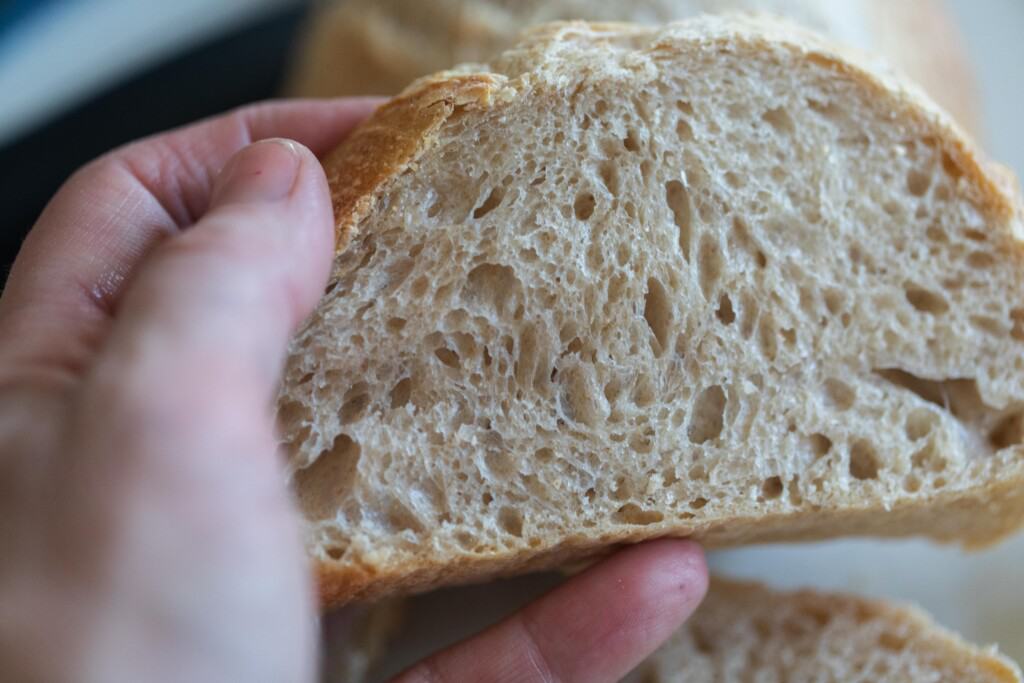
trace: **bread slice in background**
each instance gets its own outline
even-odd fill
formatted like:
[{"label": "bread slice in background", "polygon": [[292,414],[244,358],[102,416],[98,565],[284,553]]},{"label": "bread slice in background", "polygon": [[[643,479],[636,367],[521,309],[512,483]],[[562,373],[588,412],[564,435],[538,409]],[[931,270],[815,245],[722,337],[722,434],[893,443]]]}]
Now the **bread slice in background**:
[{"label": "bread slice in background", "polygon": [[601,552],[610,545],[665,535],[692,536],[710,547],[852,535],[923,535],[979,547],[1019,528],[1024,512],[1024,283],[1020,205],[1002,171],[992,171],[955,125],[916,90],[847,58],[841,51],[796,28],[766,21],[707,17],[659,29],[574,23],[539,28],[489,66],[427,78],[381,109],[324,162],[333,191],[341,251],[326,296],[294,342],[280,398],[280,416],[310,553],[319,564],[325,601],[339,602],[550,567]]},{"label": "bread slice in background", "polygon": [[376,94],[394,95],[416,78],[466,62],[485,62],[493,55],[513,45],[519,33],[527,27],[555,20],[629,21],[645,24],[659,24],[707,13],[738,11],[768,12],[800,23],[839,42],[880,56],[918,82],[968,130],[977,135],[981,129],[977,89],[962,38],[945,0],[630,0],[432,0],[345,0],[325,3],[311,15],[305,36],[300,42],[287,89],[290,95],[320,97]]},{"label": "bread slice in background", "polygon": [[[912,607],[849,595],[805,590],[780,592],[758,584],[712,579],[708,595],[691,620],[625,679],[625,683],[730,683],[736,681],[757,681],[761,683],[926,683],[1019,683],[1022,677],[1017,666],[992,647],[976,647],[933,622],[926,614]],[[376,643],[373,655],[366,654],[360,642],[348,645],[339,641],[329,644],[329,660],[339,664],[350,659],[364,664],[356,678],[343,665],[325,669],[324,683],[372,683],[385,680],[428,654],[479,631],[539,595],[552,581],[540,580],[509,582],[480,587],[447,590],[402,602],[403,624]],[[390,603],[384,611],[389,614],[395,609]]]},{"label": "bread slice in background", "polygon": [[806,591],[777,592],[760,585],[714,580],[708,596],[693,618],[626,679],[624,683],[707,683],[756,680],[760,683],[851,683],[859,681],[875,683],[1020,683],[1020,669],[993,648],[979,649],[933,623],[925,614],[915,609],[853,596]]}]

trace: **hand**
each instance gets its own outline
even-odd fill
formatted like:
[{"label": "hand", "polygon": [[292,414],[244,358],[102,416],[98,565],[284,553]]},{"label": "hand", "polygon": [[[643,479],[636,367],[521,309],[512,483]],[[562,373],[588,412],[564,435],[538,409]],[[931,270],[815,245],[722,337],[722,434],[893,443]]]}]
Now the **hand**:
[{"label": "hand", "polygon": [[[321,295],[332,258],[333,216],[324,174],[314,154],[324,154],[373,108],[369,100],[340,103],[304,102],[256,106],[119,149],[78,171],[51,201],[23,246],[0,301],[0,667],[4,681],[312,681],[316,664],[315,601],[273,433],[272,401],[288,337]],[[291,137],[295,142],[248,142],[269,137]]]},{"label": "hand", "polygon": [[[47,207],[21,250],[0,302],[0,670],[14,681],[313,681],[316,667],[316,600],[276,447],[271,406],[288,339],[322,294],[332,258],[333,218],[324,174],[317,160],[373,107],[370,101],[260,105],[128,146],[89,165],[71,178]],[[663,542],[630,550],[567,584],[521,616],[433,659],[420,672],[480,672],[496,662],[487,677],[505,679],[505,672],[528,672],[516,680],[591,679],[588,661],[622,671],[655,646],[692,610],[707,581],[698,549],[683,542]],[[581,658],[571,669],[548,644],[563,643]]]}]

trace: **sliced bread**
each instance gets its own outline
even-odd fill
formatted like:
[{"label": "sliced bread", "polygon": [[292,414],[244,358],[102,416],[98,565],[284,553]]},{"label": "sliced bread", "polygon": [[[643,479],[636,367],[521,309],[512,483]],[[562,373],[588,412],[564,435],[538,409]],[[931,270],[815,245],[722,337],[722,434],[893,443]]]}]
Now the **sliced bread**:
[{"label": "sliced bread", "polygon": [[1024,256],[1020,203],[1005,172],[989,167],[951,121],[915,89],[865,67],[800,29],[761,20],[706,17],[658,29],[573,23],[544,26],[489,65],[426,78],[383,107],[325,161],[334,197],[340,251],[325,297],[293,344],[280,395],[280,420],[310,553],[318,562],[325,600],[334,603],[548,567],[600,552],[610,545],[665,535],[692,536],[710,547],[860,534],[896,536],[919,534],[979,547],[1018,529],[1024,517]]},{"label": "sliced bread", "polygon": [[805,591],[777,592],[760,585],[714,580],[706,599],[692,619],[624,681],[624,683],[725,683],[736,681],[774,683],[1021,683],[1020,669],[993,648],[980,649],[940,627],[916,609],[852,596]]},{"label": "sliced bread", "polygon": [[375,94],[393,95],[417,78],[465,62],[483,62],[512,45],[522,29],[554,20],[630,21],[645,24],[659,24],[707,13],[760,11],[788,18],[845,44],[879,55],[918,82],[967,129],[977,134],[980,124],[977,89],[956,22],[943,0],[620,0],[431,0],[337,0],[323,4],[311,15],[308,30],[300,45],[288,88],[292,95],[320,97]]}]

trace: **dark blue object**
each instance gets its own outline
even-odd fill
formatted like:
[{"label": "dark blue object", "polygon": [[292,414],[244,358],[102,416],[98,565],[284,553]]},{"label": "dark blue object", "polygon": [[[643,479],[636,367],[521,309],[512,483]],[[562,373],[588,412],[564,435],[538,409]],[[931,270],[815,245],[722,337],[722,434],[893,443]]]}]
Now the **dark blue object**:
[{"label": "dark blue object", "polygon": [[123,143],[250,102],[277,96],[294,37],[308,8],[302,5],[275,12],[229,35],[222,36],[112,88],[65,115],[0,148],[0,288],[5,281],[9,266],[27,232],[48,200],[71,173],[90,160]]},{"label": "dark blue object", "polygon": [[0,49],[2,49],[5,39],[10,32],[29,18],[35,19],[44,13],[40,10],[48,9],[67,1],[65,0],[4,0],[0,5]]}]

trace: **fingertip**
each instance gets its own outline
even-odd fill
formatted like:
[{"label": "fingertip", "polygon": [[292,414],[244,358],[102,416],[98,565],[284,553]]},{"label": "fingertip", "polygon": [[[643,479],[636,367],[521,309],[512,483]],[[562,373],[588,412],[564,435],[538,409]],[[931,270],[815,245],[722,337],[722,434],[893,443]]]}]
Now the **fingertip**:
[{"label": "fingertip", "polygon": [[638,602],[658,603],[665,612],[675,612],[680,623],[684,620],[697,608],[707,591],[709,581],[707,564],[703,550],[696,542],[680,539],[660,539],[647,542],[622,551],[614,559],[629,565],[617,569],[624,572],[643,575],[645,580],[637,582],[637,586],[646,594],[635,597]]}]

